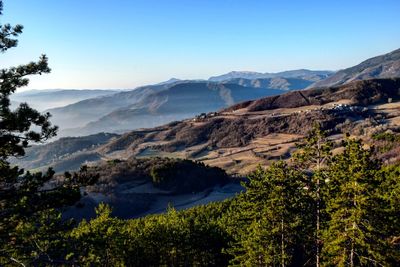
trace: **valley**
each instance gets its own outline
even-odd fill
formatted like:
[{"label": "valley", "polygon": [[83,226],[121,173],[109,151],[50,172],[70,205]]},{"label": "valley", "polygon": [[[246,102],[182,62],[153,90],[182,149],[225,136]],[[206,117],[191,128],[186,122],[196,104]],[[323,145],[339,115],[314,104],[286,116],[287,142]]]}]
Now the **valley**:
[{"label": "valley", "polygon": [[[397,129],[399,125],[399,93],[400,83],[398,79],[374,80],[354,82],[340,87],[304,90],[300,93],[296,91],[284,94],[241,103],[219,111],[153,128],[137,130],[120,135],[111,135],[109,140],[102,144],[98,144],[92,147],[86,147],[84,152],[81,147],[56,156],[45,162],[38,161],[33,164],[30,158],[40,147],[28,149],[26,158],[19,161],[20,166],[35,168],[53,167],[58,172],[69,170],[67,166],[78,166],[84,163],[90,165],[102,160],[125,159],[132,157],[161,157],[186,158],[201,161],[209,165],[221,167],[229,173],[242,176],[249,174],[258,164],[267,165],[279,159],[289,159],[297,144],[307,134],[315,121],[320,122],[323,128],[329,131],[333,140],[340,141],[345,132],[366,140],[372,133],[386,129]],[[392,103],[387,103],[389,98]]]}]

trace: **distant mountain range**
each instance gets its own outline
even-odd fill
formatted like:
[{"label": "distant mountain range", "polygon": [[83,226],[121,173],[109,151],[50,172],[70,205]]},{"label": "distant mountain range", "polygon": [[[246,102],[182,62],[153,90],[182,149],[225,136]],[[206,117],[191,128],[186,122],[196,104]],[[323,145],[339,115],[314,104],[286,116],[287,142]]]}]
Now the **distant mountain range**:
[{"label": "distant mountain range", "polygon": [[[200,80],[181,80],[173,78],[159,84],[140,87],[134,90],[121,92],[115,94],[81,101],[64,107],[48,110],[53,116],[52,121],[61,127],[61,136],[72,136],[90,134],[104,131],[113,132],[121,132],[143,127],[152,127],[194,116],[200,113],[214,111],[242,101],[283,93],[287,90],[296,90],[303,89],[312,84],[311,80],[299,78],[286,78],[277,77],[273,78],[259,78],[255,79],[235,78],[223,80],[217,82]],[[316,72],[302,70],[289,72],[288,76],[296,76],[295,72],[299,75],[323,75]]]},{"label": "distant mountain range", "polygon": [[48,109],[65,106],[69,104],[77,102],[86,99],[99,97],[116,93],[119,90],[88,90],[80,89],[82,90],[64,89],[52,89],[48,90],[32,90],[20,92],[11,95],[11,99],[13,102],[13,107],[16,107],[18,103],[26,102],[32,107],[41,111]]},{"label": "distant mountain range", "polygon": [[385,78],[400,77],[400,49],[391,52],[383,55],[371,58],[355,66],[339,71],[333,75],[323,80],[316,82],[312,87],[318,87],[335,86],[347,83],[352,81],[359,80],[363,80],[375,78]]},{"label": "distant mountain range", "polygon": [[300,90],[305,88],[313,84],[314,82],[309,80],[298,78],[287,78],[278,77],[274,78],[258,78],[254,79],[238,78],[234,78],[220,82],[224,84],[231,83],[236,84],[247,87],[259,88],[277,90],[275,89],[284,90]]},{"label": "distant mountain range", "polygon": [[[46,110],[52,114],[52,119],[53,123],[59,125],[61,129],[83,127],[89,122],[97,120],[111,112],[137,103],[147,96],[158,91],[168,88],[169,84],[164,84],[162,85],[152,85],[140,87],[134,90],[124,91],[110,95],[83,100],[63,107]],[[72,135],[81,135],[77,132]]]},{"label": "distant mountain range", "polygon": [[[153,85],[142,86],[130,91],[100,90],[57,90],[24,92],[15,94],[12,98],[13,106],[20,102],[27,102],[42,111],[40,104],[47,105],[47,111],[53,115],[52,122],[60,127],[59,136],[78,136],[106,132],[120,133],[139,128],[153,127],[177,120],[188,118],[203,113],[219,110],[240,102],[284,93],[288,91],[316,87],[336,86],[356,80],[363,80],[373,78],[381,78],[400,77],[400,49],[387,54],[369,59],[356,66],[336,72],[300,69],[275,73],[265,73],[242,71],[234,71],[221,75],[211,77],[207,80],[180,80],[175,78]],[[56,106],[56,108],[49,108],[49,106]]]},{"label": "distant mountain range", "polygon": [[[277,89],[270,89],[241,86],[242,85],[231,83],[219,83],[203,81],[187,81],[169,84],[162,90],[153,90],[152,93],[148,93],[133,103],[124,107],[119,108],[87,124],[83,127],[65,130],[62,134],[71,135],[78,133],[82,135],[95,133],[103,131],[116,132],[124,132],[132,129],[153,127],[173,121],[192,117],[198,114],[214,111],[246,100],[255,99],[266,96],[280,94],[285,91]],[[74,106],[73,111],[79,113],[85,112],[75,108],[79,103]],[[133,94],[137,93],[137,90],[130,92]],[[63,109],[61,113],[66,114]],[[118,94],[113,97],[119,97]]]},{"label": "distant mountain range", "polygon": [[[214,111],[242,101],[283,93],[287,90],[298,90],[306,88],[316,81],[324,78],[333,73],[326,71],[295,70],[274,74],[251,75],[247,72],[232,72],[236,75],[224,75],[207,80],[180,80],[175,78],[153,85],[143,86],[134,90],[121,92],[106,96],[88,99],[62,107],[48,110],[53,116],[52,121],[61,127],[60,136],[73,136],[89,134],[100,132],[122,132],[143,127],[152,127],[194,116],[200,113]],[[280,73],[285,77],[279,77]]]},{"label": "distant mountain range", "polygon": [[295,78],[309,81],[314,82],[319,81],[328,77],[334,73],[333,71],[317,71],[302,69],[298,70],[294,70],[275,73],[264,73],[245,71],[234,71],[218,76],[214,76],[209,78],[210,81],[218,81],[216,82],[226,81],[232,79],[242,78],[251,80],[256,79],[260,79],[283,78]]}]

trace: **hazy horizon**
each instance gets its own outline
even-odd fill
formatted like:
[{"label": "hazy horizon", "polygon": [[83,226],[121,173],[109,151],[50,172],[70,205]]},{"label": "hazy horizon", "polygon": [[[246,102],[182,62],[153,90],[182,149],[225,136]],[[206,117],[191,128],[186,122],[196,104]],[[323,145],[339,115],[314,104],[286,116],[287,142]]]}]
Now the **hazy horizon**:
[{"label": "hazy horizon", "polygon": [[103,0],[61,0],[57,1],[41,0],[33,1],[5,0],[3,22],[25,25],[24,32],[19,39],[19,46],[4,54],[0,67],[4,68],[22,64],[35,60],[43,53],[47,54],[52,73],[32,78],[29,86],[19,90],[45,89],[133,89],[139,86],[158,83],[174,77],[180,79],[203,79],[233,71],[277,72],[298,69],[325,70],[338,70],[355,65],[369,58],[387,53],[400,47],[400,23],[398,19],[399,1],[389,0],[378,2],[373,0],[339,1],[328,3],[312,0],[293,3],[289,1],[203,1],[190,2],[179,0],[164,2],[138,0],[113,3]]},{"label": "hazy horizon", "polygon": [[312,69],[306,69],[302,68],[304,69],[294,69],[278,71],[277,72],[259,71],[236,70],[232,70],[224,73],[218,73],[204,78],[182,79],[175,77],[171,77],[165,80],[159,81],[155,81],[152,83],[145,84],[141,84],[131,88],[44,88],[40,89],[36,88],[31,88],[31,86],[25,87],[26,88],[21,88],[17,91],[18,93],[23,92],[31,91],[64,90],[113,90],[117,91],[130,90],[138,89],[140,87],[154,85],[160,83],[166,82],[172,79],[177,79],[181,81],[208,81],[210,77],[226,74],[230,72],[245,72],[264,73],[268,73],[272,74],[277,73],[288,71],[306,70],[313,71],[329,71],[336,72],[340,70],[326,70],[320,69],[316,70]]}]

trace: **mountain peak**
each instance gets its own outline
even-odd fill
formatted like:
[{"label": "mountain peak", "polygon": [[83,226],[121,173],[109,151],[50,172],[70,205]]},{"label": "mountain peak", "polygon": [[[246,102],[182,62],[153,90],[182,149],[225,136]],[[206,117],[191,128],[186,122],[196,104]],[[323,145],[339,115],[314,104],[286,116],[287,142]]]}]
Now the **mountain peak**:
[{"label": "mountain peak", "polygon": [[171,78],[166,81],[161,82],[156,85],[165,85],[170,84],[181,81],[183,80],[179,79],[173,77]]}]

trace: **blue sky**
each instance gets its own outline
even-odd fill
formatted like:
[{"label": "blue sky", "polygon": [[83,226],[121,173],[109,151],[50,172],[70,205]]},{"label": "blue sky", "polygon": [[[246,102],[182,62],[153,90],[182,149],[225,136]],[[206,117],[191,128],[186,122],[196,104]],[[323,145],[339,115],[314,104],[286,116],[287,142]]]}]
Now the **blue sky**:
[{"label": "blue sky", "polygon": [[48,54],[53,72],[48,75],[32,78],[29,88],[133,88],[139,85],[154,83],[174,77],[185,79],[205,78],[233,70],[243,70],[265,72],[274,72],[299,68],[336,70],[357,64],[367,58],[388,52],[400,47],[400,0],[323,0],[317,1],[221,0],[37,0],[4,0],[4,16],[0,17],[1,22],[19,23],[25,26],[19,47],[1,55],[0,67],[8,67],[34,60],[42,53]]}]

